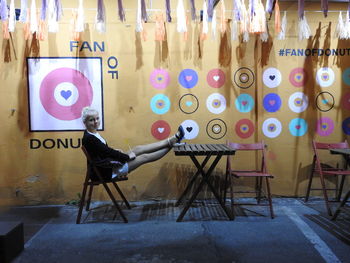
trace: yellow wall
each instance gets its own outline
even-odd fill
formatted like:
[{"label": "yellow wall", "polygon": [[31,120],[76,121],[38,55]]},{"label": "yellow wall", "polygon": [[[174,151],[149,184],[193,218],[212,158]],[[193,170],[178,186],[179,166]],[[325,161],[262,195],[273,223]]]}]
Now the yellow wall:
[{"label": "yellow wall", "polygon": [[[105,4],[107,8],[107,34],[99,34],[94,29],[95,1],[85,1],[87,28],[80,41],[105,43],[105,51],[91,52],[87,49],[70,49],[70,39],[69,23],[71,16],[70,8],[78,7],[70,1],[63,1],[64,13],[58,34],[49,34],[48,38],[37,45],[31,40],[25,41],[23,37],[23,24],[17,23],[12,41],[2,40],[0,71],[1,86],[0,109],[3,118],[0,166],[0,203],[4,205],[25,204],[47,204],[62,203],[76,198],[81,189],[86,167],[84,156],[79,148],[30,149],[30,139],[36,139],[42,142],[46,139],[72,139],[75,146],[83,132],[29,132],[26,57],[40,56],[45,57],[95,56],[102,57],[103,75],[105,129],[101,133],[112,147],[128,150],[128,145],[132,146],[155,141],[150,132],[152,123],[158,120],[165,120],[170,123],[173,134],[181,122],[187,119],[195,120],[201,129],[198,137],[187,143],[224,143],[228,140],[238,142],[252,142],[264,139],[268,146],[268,167],[275,177],[272,181],[272,192],[277,195],[290,196],[304,195],[312,158],[311,139],[329,142],[337,142],[348,138],[341,129],[342,121],[350,115],[341,105],[340,100],[349,87],[342,81],[341,74],[350,64],[348,56],[311,57],[293,56],[279,56],[278,51],[282,48],[348,48],[349,41],[332,38],[338,19],[338,12],[331,12],[326,19],[318,12],[306,12],[313,36],[308,40],[298,40],[297,4],[285,2],[281,3],[281,11],[287,10],[288,22],[286,40],[276,40],[274,36],[274,20],[269,21],[270,37],[268,43],[262,43],[259,38],[251,35],[249,42],[221,40],[219,31],[215,40],[210,37],[201,44],[201,57],[198,48],[199,23],[190,23],[189,39],[184,41],[182,35],[176,32],[176,1],[171,1],[173,22],[167,24],[167,42],[159,43],[154,41],[154,11],[148,24],[144,24],[148,34],[148,41],[143,41],[135,31],[135,5],[123,0],[126,11],[126,22],[122,23],[117,19],[116,2],[107,0]],[[164,159],[142,167],[132,173],[122,187],[130,200],[143,200],[153,198],[176,198],[183,189],[189,169],[193,167],[188,158],[175,156],[171,151]],[[241,67],[249,67],[255,74],[254,86],[244,90],[237,87],[232,80],[234,72]],[[149,77],[154,68],[163,68],[170,72],[171,82],[167,89],[159,91],[151,86]],[[301,113],[293,113],[288,106],[288,96],[297,91],[302,91],[309,96],[309,108]],[[165,93],[172,102],[171,110],[163,115],[155,115],[149,106],[151,98],[158,93]],[[226,97],[227,109],[217,116],[206,109],[206,99],[212,92],[218,92]],[[210,139],[205,131],[207,123],[216,117],[225,121],[227,128],[226,136],[219,140]],[[188,115],[181,112],[177,105],[180,97],[187,93],[192,93],[199,99],[200,107],[195,113]],[[276,89],[270,89],[263,85],[262,76],[265,68],[276,67],[282,72],[282,83]],[[335,97],[335,106],[330,112],[320,112],[315,108],[315,98],[320,91],[330,91]],[[283,126],[282,133],[276,138],[266,138],[260,128],[264,120],[271,117],[278,118]],[[178,74],[187,67],[197,71],[199,80],[195,88],[186,90],[177,83]],[[317,69],[326,66],[331,67],[335,73],[335,82],[331,87],[321,88],[316,82],[315,77]],[[220,68],[226,73],[226,83],[222,88],[215,90],[208,85],[206,80],[207,72],[214,68]],[[234,129],[235,123],[242,118],[250,119],[255,125],[255,134],[246,140],[238,137]],[[234,101],[240,93],[248,93],[254,98],[256,107],[249,113],[239,113],[234,106]],[[315,132],[314,126],[318,117],[331,117],[335,124],[334,132],[330,136],[322,137]],[[293,87],[288,80],[289,72],[295,67],[304,67],[309,78],[305,86],[300,88]],[[278,93],[282,100],[282,107],[277,113],[267,113],[262,104],[263,97],[270,92]],[[288,130],[290,120],[297,117],[304,118],[308,123],[308,131],[303,137],[293,137]],[[108,71],[107,59],[112,56],[118,59],[118,79],[112,79]],[[347,10],[346,4],[332,4],[330,10]],[[153,1],[153,9],[164,9],[164,1]],[[251,158],[236,157],[237,163],[244,164],[252,162]],[[306,5],[305,10],[319,10],[319,3]],[[231,54],[226,52],[222,60],[219,55],[225,47],[231,48]],[[225,163],[223,159],[218,166],[218,174],[224,170]],[[103,200],[105,196],[100,190],[94,197]],[[202,1],[196,1],[197,10],[201,9]],[[231,9],[231,1],[226,1],[227,10]],[[227,11],[227,17],[231,17],[231,13]]]}]

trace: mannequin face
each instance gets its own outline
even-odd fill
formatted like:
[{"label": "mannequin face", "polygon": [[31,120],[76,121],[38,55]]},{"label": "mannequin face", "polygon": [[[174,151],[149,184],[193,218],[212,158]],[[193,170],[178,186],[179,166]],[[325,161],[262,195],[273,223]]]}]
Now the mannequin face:
[{"label": "mannequin face", "polygon": [[98,128],[99,128],[100,124],[100,119],[98,114],[96,114],[94,115],[88,116],[86,120],[85,119],[85,124],[86,128],[89,132],[96,133]]}]

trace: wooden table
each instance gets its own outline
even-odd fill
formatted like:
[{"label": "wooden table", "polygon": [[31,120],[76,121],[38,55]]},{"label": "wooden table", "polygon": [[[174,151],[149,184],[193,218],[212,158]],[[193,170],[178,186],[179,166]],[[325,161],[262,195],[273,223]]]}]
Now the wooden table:
[{"label": "wooden table", "polygon": [[[345,205],[348,200],[350,196],[350,188],[336,210],[332,218],[332,220],[335,220],[340,212],[343,211],[347,213],[349,213],[349,211],[345,210]],[[346,149],[330,149],[330,152],[333,154],[342,154],[345,159],[347,163],[347,167],[350,167],[350,149],[348,148]]]},{"label": "wooden table", "polygon": [[[182,211],[177,219],[177,223],[181,221],[189,208],[196,198],[200,191],[203,187],[205,183],[209,186],[209,188],[223,209],[230,220],[233,220],[233,214],[228,210],[215,189],[209,180],[212,173],[222,156],[227,155],[235,155],[235,150],[224,144],[186,144],[178,146],[174,146],[174,152],[176,156],[189,156],[196,167],[197,171],[188,184],[186,188],[175,205],[178,206],[183,198],[187,193],[195,181],[197,177],[201,174],[202,178],[200,182]],[[204,169],[211,157],[215,158],[209,167],[209,168],[205,173]],[[203,156],[205,157],[201,164],[199,162],[197,159],[198,156]]]}]

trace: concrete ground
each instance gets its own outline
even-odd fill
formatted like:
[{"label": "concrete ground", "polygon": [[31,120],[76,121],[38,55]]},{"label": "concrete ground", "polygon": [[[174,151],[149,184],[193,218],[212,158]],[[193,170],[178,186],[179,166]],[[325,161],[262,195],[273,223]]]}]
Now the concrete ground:
[{"label": "concrete ground", "polygon": [[[97,262],[134,263],[138,262],[153,263],[179,262],[183,263],[198,262],[202,263],[227,262],[284,262],[350,262],[350,216],[342,213],[336,221],[331,221],[325,213],[324,201],[317,199],[304,203],[302,199],[284,198],[273,198],[275,219],[270,219],[267,207],[235,207],[236,217],[234,221],[229,221],[219,205],[213,201],[196,201],[185,216],[183,222],[175,222],[182,207],[174,207],[175,201],[152,201],[132,203],[132,210],[124,209],[130,223],[124,224],[118,215],[114,221],[114,211],[109,204],[105,204],[89,213],[85,212],[82,224],[76,225],[77,206],[47,206],[13,207],[0,213],[0,221],[20,221],[24,222],[25,250],[12,262],[16,263]],[[101,202],[93,205],[100,206]]]}]

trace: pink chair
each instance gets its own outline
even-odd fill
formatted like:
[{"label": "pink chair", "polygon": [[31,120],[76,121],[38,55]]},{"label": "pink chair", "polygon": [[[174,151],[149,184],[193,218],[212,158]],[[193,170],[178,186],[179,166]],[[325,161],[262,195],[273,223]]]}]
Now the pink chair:
[{"label": "pink chair", "polygon": [[[266,159],[265,145],[263,141],[256,143],[248,144],[234,143],[228,142],[227,144],[232,148],[236,150],[234,158],[238,158],[237,157],[240,151],[249,151],[253,154],[250,156],[257,156],[259,159],[259,167],[257,168],[255,167],[250,170],[237,170],[232,168],[232,163],[231,156],[228,156],[227,160],[225,182],[225,186],[224,201],[226,201],[227,184],[229,180],[230,186],[230,194],[232,210],[234,211],[234,205],[252,205],[269,206],[271,218],[274,218],[274,214],[273,209],[269,181],[274,176],[267,172]],[[255,191],[233,191],[234,187],[233,177],[238,178],[255,178]],[[234,193],[255,193],[257,201],[257,203],[234,203]],[[263,192],[263,178],[265,179],[266,187],[266,194],[263,195],[268,199],[268,204],[264,204],[260,203]]]},{"label": "pink chair", "polygon": [[[328,197],[327,191],[335,191],[336,195],[336,201],[339,202],[340,200],[344,184],[345,178],[348,175],[350,175],[350,171],[346,169],[347,165],[346,162],[343,167],[335,167],[330,165],[325,162],[325,158],[321,158],[320,151],[328,151],[330,155],[330,149],[345,149],[349,148],[347,141],[342,142],[338,143],[325,143],[317,142],[313,140],[312,145],[314,154],[313,158],[312,169],[309,179],[305,200],[306,203],[309,198],[311,190],[322,190],[328,214],[332,216],[331,208],[329,203],[330,201]],[[326,177],[336,177],[337,180],[335,188],[327,188],[325,180]],[[321,188],[311,188],[313,178],[315,174],[319,174],[321,184]],[[338,188],[338,176],[341,176],[341,182]]]}]

